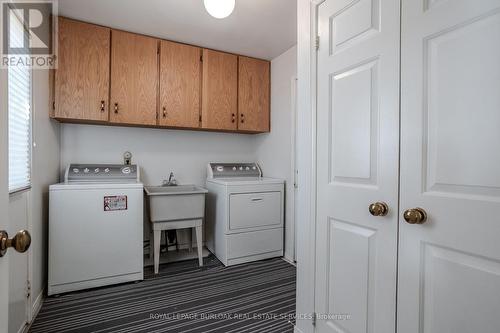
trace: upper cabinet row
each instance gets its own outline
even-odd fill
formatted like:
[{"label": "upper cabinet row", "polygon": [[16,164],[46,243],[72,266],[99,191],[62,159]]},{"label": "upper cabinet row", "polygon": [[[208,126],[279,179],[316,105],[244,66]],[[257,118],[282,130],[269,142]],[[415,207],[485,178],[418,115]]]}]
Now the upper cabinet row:
[{"label": "upper cabinet row", "polygon": [[58,67],[55,72],[54,89],[53,118],[61,121],[168,127],[257,133],[270,131],[270,62],[197,47],[111,29],[59,17],[59,44]]}]

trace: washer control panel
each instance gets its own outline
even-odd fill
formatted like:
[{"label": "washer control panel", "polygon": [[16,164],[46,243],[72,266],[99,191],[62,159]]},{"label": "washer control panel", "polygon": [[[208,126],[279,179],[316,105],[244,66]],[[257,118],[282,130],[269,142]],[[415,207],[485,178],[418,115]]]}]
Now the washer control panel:
[{"label": "washer control panel", "polygon": [[207,178],[214,178],[241,177],[262,177],[262,172],[260,168],[257,163],[209,163],[207,170]]},{"label": "washer control panel", "polygon": [[139,169],[137,165],[91,164],[70,164],[67,168],[65,176],[65,182],[101,182],[112,181],[110,182],[122,181],[126,182],[139,181]]}]

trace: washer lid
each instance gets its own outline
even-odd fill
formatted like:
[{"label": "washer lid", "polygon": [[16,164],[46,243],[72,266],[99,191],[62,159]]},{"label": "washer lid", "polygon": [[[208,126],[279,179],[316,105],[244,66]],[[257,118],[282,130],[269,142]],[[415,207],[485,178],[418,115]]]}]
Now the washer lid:
[{"label": "washer lid", "polygon": [[140,189],[142,192],[143,184],[139,182],[131,183],[133,182],[127,183],[105,182],[104,183],[86,182],[71,182],[67,183],[61,183],[50,185],[49,191],[72,190],[115,190],[136,189]]},{"label": "washer lid", "polygon": [[207,182],[224,185],[254,185],[275,184],[283,184],[285,180],[281,179],[264,177],[230,177],[228,178],[218,178],[208,179]]}]

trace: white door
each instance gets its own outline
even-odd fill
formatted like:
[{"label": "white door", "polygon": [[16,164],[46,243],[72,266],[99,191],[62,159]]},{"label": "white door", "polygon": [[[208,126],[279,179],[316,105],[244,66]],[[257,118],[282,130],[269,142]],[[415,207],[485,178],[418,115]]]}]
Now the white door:
[{"label": "white door", "polygon": [[[318,18],[320,42],[318,54],[317,139],[317,199],[315,311],[317,315],[317,332],[348,332],[352,333],[371,332],[389,333],[395,331],[396,275],[398,204],[399,99],[399,37],[400,25],[399,0],[327,0],[319,6]],[[371,203],[385,202],[390,210],[386,216],[371,216],[368,209]]]},{"label": "white door", "polygon": [[[8,144],[7,103],[7,70],[2,69],[0,72],[0,153],[0,230],[8,230]],[[0,257],[0,333],[6,333],[8,329],[9,277],[9,269],[8,256]]]},{"label": "white door", "polygon": [[410,225],[400,218],[398,305],[398,332],[405,333],[499,333],[500,327],[500,192],[500,0],[402,0],[402,71],[401,212],[418,207],[422,208],[429,214],[426,223]]}]

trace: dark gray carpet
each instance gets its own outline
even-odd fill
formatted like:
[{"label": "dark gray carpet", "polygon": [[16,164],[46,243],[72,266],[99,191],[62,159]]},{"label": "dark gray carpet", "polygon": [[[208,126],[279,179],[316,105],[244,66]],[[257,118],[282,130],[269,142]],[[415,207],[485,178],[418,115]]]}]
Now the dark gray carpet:
[{"label": "dark gray carpet", "polygon": [[141,282],[66,294],[56,298],[51,297],[46,299],[30,330],[34,333],[52,332],[175,332],[206,333],[211,332],[280,333],[293,332],[292,317],[295,311],[295,296],[296,276],[295,267],[280,259],[273,259],[235,266],[225,268],[215,257],[205,258],[205,266],[200,269],[197,265],[197,260],[193,260],[161,266],[160,274],[156,277],[152,273],[152,268],[145,272],[146,279]]}]

